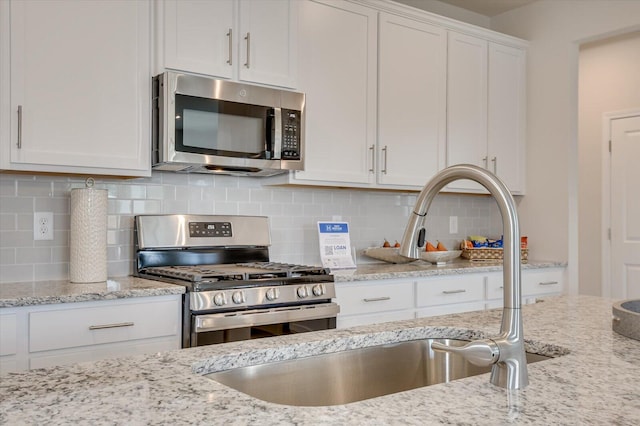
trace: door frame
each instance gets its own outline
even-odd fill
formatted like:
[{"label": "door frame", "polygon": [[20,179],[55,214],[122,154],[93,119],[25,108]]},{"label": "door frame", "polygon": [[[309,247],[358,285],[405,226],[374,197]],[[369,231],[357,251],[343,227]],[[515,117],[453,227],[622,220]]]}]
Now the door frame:
[{"label": "door frame", "polygon": [[609,145],[611,137],[611,129],[613,120],[628,118],[636,116],[640,116],[640,109],[630,109],[628,110],[616,111],[603,113],[602,134],[602,183],[601,190],[602,196],[601,201],[602,205],[601,210],[602,214],[601,231],[601,253],[602,261],[601,268],[602,272],[601,279],[601,293],[602,297],[611,298],[611,242],[609,235],[611,224],[611,154],[609,150]]}]

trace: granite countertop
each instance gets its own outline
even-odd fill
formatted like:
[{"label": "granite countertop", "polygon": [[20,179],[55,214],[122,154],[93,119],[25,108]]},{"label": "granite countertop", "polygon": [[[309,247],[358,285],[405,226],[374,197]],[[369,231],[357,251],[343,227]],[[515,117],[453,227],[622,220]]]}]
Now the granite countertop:
[{"label": "granite countertop", "polygon": [[[41,305],[59,303],[67,303],[174,294],[183,294],[186,289],[182,286],[165,283],[158,281],[129,276],[112,278],[100,283],[71,283],[65,280],[9,283],[0,284],[0,308]],[[359,265],[357,269],[332,272],[336,282],[344,282],[430,276],[502,271],[502,263],[480,264],[464,261],[453,262],[444,266],[435,266],[423,260],[404,264],[375,263]],[[532,262],[522,265],[522,269],[535,269],[557,267],[565,267],[567,263],[547,261],[549,262]]]},{"label": "granite countertop", "polygon": [[[356,269],[346,270],[339,270],[333,271],[336,282],[346,282],[368,280],[376,280],[415,277],[423,277],[472,273],[494,272],[502,270],[502,261],[496,262],[478,263],[460,259],[441,266],[437,266],[425,261],[420,260],[413,262],[402,264],[381,263],[359,264]],[[566,262],[548,261],[530,261],[522,265],[522,270],[561,267],[566,267]]]},{"label": "granite countertop", "polygon": [[151,355],[73,365],[6,375],[0,379],[0,424],[251,424],[374,425],[407,424],[601,424],[635,425],[640,417],[640,342],[620,336],[611,330],[611,300],[587,296],[561,296],[523,307],[523,321],[527,350],[560,357],[528,365],[530,385],[521,391],[508,391],[491,385],[487,374],[343,405],[320,407],[294,407],[262,402],[204,377],[201,373],[232,367],[423,337],[478,337],[498,332],[501,310],[482,311],[388,323],[340,330],[332,330],[186,349]]},{"label": "granite countertop", "polygon": [[66,280],[8,283],[0,284],[0,308],[79,302],[165,295],[170,294],[184,294],[186,287],[128,276],[124,277],[111,278],[104,282],[96,283],[72,283]]}]

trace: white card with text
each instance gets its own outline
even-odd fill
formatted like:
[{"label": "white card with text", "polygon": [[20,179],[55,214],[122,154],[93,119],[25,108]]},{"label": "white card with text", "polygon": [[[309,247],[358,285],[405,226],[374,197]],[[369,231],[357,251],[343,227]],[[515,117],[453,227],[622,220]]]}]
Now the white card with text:
[{"label": "white card with text", "polygon": [[348,223],[344,222],[318,222],[320,253],[323,267],[333,269],[342,269],[357,268],[352,257],[350,242],[349,229]]}]

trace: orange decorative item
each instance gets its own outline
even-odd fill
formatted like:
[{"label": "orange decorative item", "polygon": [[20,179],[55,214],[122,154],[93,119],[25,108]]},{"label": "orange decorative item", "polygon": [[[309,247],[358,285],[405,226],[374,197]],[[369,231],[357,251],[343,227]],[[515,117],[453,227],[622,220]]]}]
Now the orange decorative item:
[{"label": "orange decorative item", "polygon": [[438,251],[438,249],[434,245],[429,242],[428,241],[426,247],[425,251]]},{"label": "orange decorative item", "polygon": [[446,247],[440,242],[438,242],[437,246],[437,250],[440,251],[448,251]]},{"label": "orange decorative item", "polygon": [[523,236],[522,238],[521,236],[521,248],[524,249],[528,248],[528,238],[527,236]]},{"label": "orange decorative item", "polygon": [[382,247],[386,248],[390,248],[391,246],[389,242],[385,239]]}]

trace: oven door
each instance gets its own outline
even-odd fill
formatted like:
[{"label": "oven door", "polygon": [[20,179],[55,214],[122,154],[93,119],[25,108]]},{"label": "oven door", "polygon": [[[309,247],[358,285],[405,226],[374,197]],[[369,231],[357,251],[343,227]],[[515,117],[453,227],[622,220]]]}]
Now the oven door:
[{"label": "oven door", "polygon": [[303,305],[234,312],[207,314],[200,315],[192,314],[191,335],[191,346],[199,346],[236,341],[330,329],[336,328],[336,317],[340,310],[337,304],[332,302],[312,305]]}]

